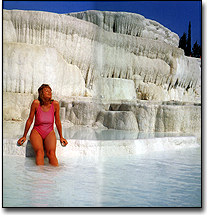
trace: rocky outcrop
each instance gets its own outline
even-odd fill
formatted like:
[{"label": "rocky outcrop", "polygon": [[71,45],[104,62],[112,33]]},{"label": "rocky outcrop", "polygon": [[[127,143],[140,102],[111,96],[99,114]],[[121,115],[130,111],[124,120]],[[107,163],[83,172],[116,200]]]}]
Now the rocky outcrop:
[{"label": "rocky outcrop", "polygon": [[4,43],[3,48],[4,52],[3,53],[3,91],[5,92],[24,93],[28,94],[29,93],[36,94],[38,87],[43,83],[48,83],[52,84],[54,94],[57,95],[68,96],[66,95],[77,96],[84,95],[85,91],[85,83],[80,71],[78,67],[75,65],[68,64],[57,51],[55,48],[50,47],[46,47],[38,45],[29,44],[13,43]]},{"label": "rocky outcrop", "polygon": [[61,108],[61,120],[69,126],[78,125],[84,125],[100,128],[133,130],[143,132],[157,132],[200,133],[201,127],[201,60],[184,56],[183,50],[177,48],[179,39],[177,35],[155,21],[145,19],[142,15],[120,12],[87,11],[79,13],[63,14],[35,11],[3,10],[3,118],[7,123],[7,129],[10,121],[25,121],[29,113],[29,108],[33,99],[37,98],[37,89],[43,83],[47,83],[52,87],[54,99],[59,100]]},{"label": "rocky outcrop", "polygon": [[27,119],[30,111],[30,107],[34,99],[34,95],[30,94],[13,93],[5,92],[3,94],[3,120],[6,121],[22,121]]},{"label": "rocky outcrop", "polygon": [[169,44],[178,47],[179,39],[178,35],[172,32],[168,29],[163,26],[159,23],[155,21],[147,19],[143,16],[138,14],[123,12],[98,11],[94,10],[86,11],[75,13],[70,13],[67,15],[83,20],[90,22],[102,28],[107,31],[116,33],[129,35],[131,36],[147,38],[164,42],[164,41]]},{"label": "rocky outcrop", "polygon": [[[48,83],[52,86],[54,93],[59,96],[82,96],[98,98],[104,98],[108,101],[113,100],[118,100],[118,96],[116,92],[120,91],[120,86],[123,86],[124,92],[132,88],[132,80],[134,83],[134,94],[139,99],[159,101],[177,100],[182,101],[196,101],[200,102],[200,60],[198,59],[185,57],[183,51],[177,47],[178,41],[178,36],[160,24],[136,14],[120,12],[113,12],[89,11],[81,13],[74,13],[69,16],[45,12],[33,11],[3,10],[3,16],[4,66],[3,90],[7,92],[26,93],[36,94],[38,88],[43,82]],[[135,97],[128,94],[121,94],[120,100],[131,100]],[[102,92],[100,83],[106,83],[108,87]],[[111,80],[112,79],[119,79],[119,81]]]},{"label": "rocky outcrop", "polygon": [[90,102],[73,102],[71,103],[71,108],[69,109],[70,106],[68,104],[67,107],[66,116],[67,120],[70,120],[73,124],[78,125],[92,125],[96,120],[97,116],[104,105]]},{"label": "rocky outcrop", "polygon": [[181,133],[185,133],[194,134],[200,137],[201,131],[201,104],[195,103],[177,102],[173,101],[169,102],[144,102],[132,103],[128,102],[128,103],[101,104],[85,102],[74,102],[67,104],[67,102],[62,103],[67,111],[66,112],[65,120],[71,122],[75,125],[83,125],[96,128],[104,128],[122,130],[127,130],[138,131],[148,133],[160,132]]},{"label": "rocky outcrop", "polygon": [[201,105],[192,103],[163,103],[142,103],[138,104],[121,104],[117,110],[124,111],[132,111],[135,115],[137,119],[139,131],[148,132],[167,132],[190,133],[196,133],[200,134],[201,130]]},{"label": "rocky outcrop", "polygon": [[[137,139],[137,132],[146,133],[168,133],[187,134],[196,136],[199,143],[201,140],[201,104],[195,103],[175,102],[177,101],[165,102],[150,102],[146,101],[135,103],[122,103],[104,104],[97,101],[64,101],[63,99],[59,101],[61,107],[60,112],[63,128],[64,136],[68,134],[69,139],[76,136],[79,140],[83,134],[83,128],[77,129],[77,126],[89,128],[84,137],[90,138],[95,135],[93,130],[101,130],[112,129],[121,130],[122,135],[124,130],[126,131],[131,131],[131,133],[136,133],[135,139]],[[29,95],[25,98],[25,94],[8,93],[4,93],[3,110],[4,117],[3,128],[3,138],[17,138],[23,134],[25,123],[29,113],[29,107],[33,99],[33,95]],[[10,104],[4,102],[6,98],[10,98]],[[32,127],[32,125],[28,135],[28,139]],[[81,136],[78,130],[82,131]],[[110,136],[108,132],[106,136]],[[58,138],[58,134],[56,130],[57,136]]]},{"label": "rocky outcrop", "polygon": [[126,130],[138,130],[138,126],[136,118],[133,112],[129,111],[101,111],[98,116],[96,122],[96,123],[98,122],[109,129]]}]

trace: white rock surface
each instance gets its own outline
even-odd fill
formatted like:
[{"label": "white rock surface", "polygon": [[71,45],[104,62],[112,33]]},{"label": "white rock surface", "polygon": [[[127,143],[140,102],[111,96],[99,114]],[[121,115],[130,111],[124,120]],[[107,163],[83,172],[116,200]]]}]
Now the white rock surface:
[{"label": "white rock surface", "polygon": [[167,132],[188,133],[195,134],[200,138],[201,130],[201,106],[198,104],[191,104],[187,103],[183,104],[177,103],[166,103],[168,104],[162,103],[150,103],[146,103],[132,104],[127,103],[121,104],[121,106],[117,108],[120,111],[132,111],[137,118],[138,126],[139,131],[148,132]]},{"label": "white rock surface", "polygon": [[[4,121],[25,121],[28,115],[31,102],[37,95],[37,89],[42,83],[47,83],[52,87],[54,99],[62,99],[61,117],[62,121],[68,121],[68,125],[86,125],[104,128],[133,129],[145,132],[179,132],[200,134],[201,128],[201,107],[193,104],[201,102],[201,60],[184,56],[184,51],[178,48],[178,36],[157,22],[146,19],[140,15],[127,13],[113,12],[89,11],[81,13],[75,13],[67,15],[36,11],[3,10],[3,117]],[[100,112],[110,113],[111,117],[105,123],[97,119]],[[170,101],[193,102],[189,105],[165,104],[161,101]],[[117,119],[121,119],[120,123],[116,124]],[[114,106],[110,105],[113,103],[118,103]],[[115,109],[113,114],[110,109]],[[150,102],[145,104],[143,100]],[[115,108],[120,104],[118,110]]]},{"label": "white rock surface", "polygon": [[39,88],[42,83],[46,83],[51,86],[54,94],[56,95],[69,96],[67,95],[76,96],[80,96],[84,95],[85,91],[85,85],[84,80],[79,69],[76,65],[67,64],[60,54],[54,48],[37,45],[16,43],[4,43],[3,49],[6,51],[3,54],[3,92],[28,93],[37,93],[37,89]]},{"label": "white rock surface", "polygon": [[[201,71],[199,59],[189,58],[185,57],[183,51],[176,47],[178,43],[178,36],[155,21],[149,20],[137,14],[91,11],[83,13],[83,20],[72,16],[82,16],[82,15],[70,14],[71,16],[39,11],[3,10],[4,38],[4,76],[3,80],[4,84],[4,91],[25,92],[35,93],[37,86],[39,86],[44,82],[49,82],[52,86],[55,93],[65,96],[73,96],[100,97],[101,93],[97,92],[99,82],[96,81],[105,78],[115,78],[135,81],[135,91],[139,99],[160,101],[169,100],[192,101],[200,101],[200,75]],[[108,97],[113,92],[106,92],[103,96],[109,100],[114,96]],[[118,92],[120,87],[116,85],[114,92]],[[123,99],[131,100],[132,97],[127,98],[125,94]],[[37,76],[31,76],[35,72],[37,71]],[[23,55],[27,61],[23,62]],[[124,93],[128,87],[124,86]]]},{"label": "white rock surface", "polygon": [[20,121],[25,120],[28,118],[30,110],[30,107],[34,99],[34,95],[30,94],[13,93],[7,92],[3,92],[3,120],[8,121]]},{"label": "white rock surface", "polygon": [[[76,157],[81,157],[85,156],[90,157],[96,159],[106,158],[114,156],[123,155],[127,156],[128,155],[137,155],[146,154],[154,152],[167,151],[185,149],[195,148],[199,148],[201,146],[197,142],[196,138],[192,136],[187,137],[168,137],[156,138],[152,139],[152,138],[133,140],[112,140],[114,141],[108,140],[67,140],[71,144],[64,147],[62,147],[59,142],[59,139],[57,142],[57,146],[56,151],[57,157],[69,157],[67,158]],[[21,156],[34,157],[35,155],[30,142],[28,141],[20,147],[17,147],[16,140],[12,139],[4,139],[3,146],[3,155],[16,155]]]},{"label": "white rock surface", "polygon": [[168,29],[163,26],[159,23],[155,21],[147,19],[143,16],[138,14],[124,12],[120,12],[104,11],[88,10],[90,11],[86,11],[75,13],[69,13],[68,15],[79,18],[79,19],[88,21],[97,25],[107,31],[134,36],[141,37],[149,38],[151,39],[164,41],[169,44],[178,47],[179,42],[179,38],[178,35],[172,32]]},{"label": "white rock surface", "polygon": [[113,101],[128,100],[132,101],[136,100],[135,84],[134,84],[133,80],[130,80],[118,78],[105,78],[101,77],[101,78],[94,82],[93,88],[94,96],[99,98],[105,101]]},{"label": "white rock surface", "polygon": [[138,127],[137,120],[133,112],[129,111],[101,111],[98,116],[97,118],[97,122],[99,122],[109,129],[124,130],[134,130],[138,131]]},{"label": "white rock surface", "polygon": [[71,121],[73,124],[78,125],[92,125],[96,120],[98,114],[102,109],[102,105],[100,104],[89,102],[73,102],[72,105],[72,107],[67,109],[66,115],[66,119]]}]

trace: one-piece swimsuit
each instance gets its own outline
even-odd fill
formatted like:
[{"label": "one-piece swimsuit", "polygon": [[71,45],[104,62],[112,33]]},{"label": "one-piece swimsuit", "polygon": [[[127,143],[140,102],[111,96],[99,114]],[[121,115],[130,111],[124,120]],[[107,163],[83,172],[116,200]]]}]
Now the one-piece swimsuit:
[{"label": "one-piece swimsuit", "polygon": [[42,110],[40,104],[39,104],[35,117],[34,129],[40,134],[43,140],[46,138],[49,133],[53,130],[54,122],[54,108],[53,101],[50,108],[48,112],[46,112]]}]

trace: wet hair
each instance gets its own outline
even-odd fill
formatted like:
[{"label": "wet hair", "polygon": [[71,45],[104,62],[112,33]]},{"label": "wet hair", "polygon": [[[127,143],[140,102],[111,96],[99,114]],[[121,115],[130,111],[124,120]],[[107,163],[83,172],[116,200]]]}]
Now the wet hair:
[{"label": "wet hair", "polygon": [[[39,95],[38,96],[38,100],[40,101],[40,105],[43,105],[45,101],[45,99],[43,95],[43,89],[47,87],[48,89],[49,87],[51,91],[52,91],[51,87],[47,84],[43,84],[39,87],[38,91]],[[52,98],[50,102],[52,103],[53,99]]]}]

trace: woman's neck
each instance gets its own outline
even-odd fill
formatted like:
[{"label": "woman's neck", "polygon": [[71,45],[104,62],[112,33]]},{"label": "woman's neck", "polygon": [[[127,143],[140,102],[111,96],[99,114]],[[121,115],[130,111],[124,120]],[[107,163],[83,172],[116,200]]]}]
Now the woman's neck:
[{"label": "woman's neck", "polygon": [[50,104],[51,102],[51,98],[50,100],[44,101],[43,105],[46,106]]}]

